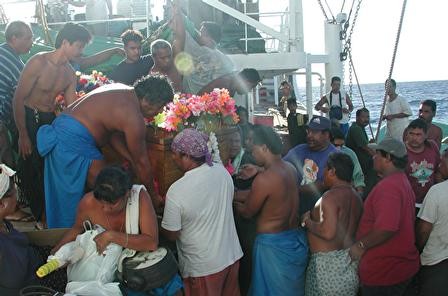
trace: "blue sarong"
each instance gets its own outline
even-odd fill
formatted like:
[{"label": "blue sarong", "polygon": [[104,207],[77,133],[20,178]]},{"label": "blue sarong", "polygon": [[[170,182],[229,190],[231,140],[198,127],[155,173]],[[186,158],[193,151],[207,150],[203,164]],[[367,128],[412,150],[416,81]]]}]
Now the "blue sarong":
[{"label": "blue sarong", "polygon": [[253,257],[252,282],[248,295],[255,295],[259,296],[264,295],[289,295],[300,296],[304,294],[305,271],[308,260],[308,247],[305,233],[302,230],[295,229],[273,234],[258,234],[254,242]]},{"label": "blue sarong", "polygon": [[88,172],[90,166],[93,160],[98,160],[104,158],[96,146],[96,142],[86,127],[77,120],[71,116],[66,114],[61,114],[55,119],[51,125],[44,125],[38,130],[37,137],[37,148],[39,153],[44,159],[44,179],[46,214],[48,228],[62,228],[71,227],[75,221],[77,207],[80,200],[83,196]]},{"label": "blue sarong", "polygon": [[121,284],[120,283],[120,288],[123,294],[123,295],[130,296],[171,296],[176,295],[177,292],[183,288],[183,282],[179,274],[175,274],[170,281],[161,287],[150,290],[152,291],[143,292],[132,290],[128,288]]}]

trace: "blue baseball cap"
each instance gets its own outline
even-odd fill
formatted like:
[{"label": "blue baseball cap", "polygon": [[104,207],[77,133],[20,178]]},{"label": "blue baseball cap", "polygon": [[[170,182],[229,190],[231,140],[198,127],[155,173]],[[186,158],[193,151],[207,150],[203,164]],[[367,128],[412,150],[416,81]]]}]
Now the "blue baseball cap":
[{"label": "blue baseball cap", "polygon": [[313,116],[307,126],[308,129],[324,131],[325,130],[330,130],[331,128],[331,122],[328,118],[321,116],[315,116],[317,115]]}]

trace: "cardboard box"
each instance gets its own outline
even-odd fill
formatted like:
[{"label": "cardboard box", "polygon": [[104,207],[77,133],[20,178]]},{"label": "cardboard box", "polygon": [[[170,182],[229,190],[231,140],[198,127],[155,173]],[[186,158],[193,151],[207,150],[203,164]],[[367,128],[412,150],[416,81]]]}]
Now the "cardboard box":
[{"label": "cardboard box", "polygon": [[64,235],[70,228],[58,228],[56,229],[51,229],[39,230],[24,232],[24,233],[28,238],[30,242],[30,243],[34,244],[38,246],[53,246],[55,245],[61,240]]}]

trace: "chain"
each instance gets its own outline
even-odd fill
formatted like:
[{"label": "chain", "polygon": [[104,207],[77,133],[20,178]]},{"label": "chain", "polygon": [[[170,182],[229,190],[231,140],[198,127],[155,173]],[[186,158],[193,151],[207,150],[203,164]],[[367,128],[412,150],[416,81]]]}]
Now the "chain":
[{"label": "chain", "polygon": [[[347,39],[346,33],[346,32],[349,26],[349,20],[351,16],[355,0],[352,2],[352,6],[351,8],[349,17],[344,26],[344,30],[341,33],[341,40],[342,40],[346,39],[345,42],[343,51],[340,55],[340,59],[341,61],[345,61],[349,55],[350,57],[351,55],[351,49],[352,51],[351,43],[351,39],[359,12],[362,0],[358,0],[353,20],[348,37]],[[349,94],[350,98],[353,98],[353,64],[351,58],[349,61]]]},{"label": "chain", "polygon": [[385,93],[384,96],[383,103],[379,119],[377,131],[376,129],[376,135],[375,140],[378,140],[378,138],[382,122],[382,116],[383,118],[386,103],[387,95],[388,91],[390,87],[390,80],[392,76],[395,60],[398,47],[399,39],[400,39],[401,31],[407,0],[403,0],[403,4],[397,34],[395,43],[394,48],[391,65],[390,67],[388,79],[386,81]]},{"label": "chain", "polygon": [[[351,44],[351,37],[353,33],[357,18],[358,18],[360,8],[362,0],[358,0],[353,20],[348,37],[347,37],[346,32],[349,26],[349,22],[353,9],[354,3],[355,5],[355,0],[353,0],[352,5],[349,16],[344,26],[344,30],[342,31],[340,36],[341,40],[345,40],[343,52],[341,52],[340,57],[340,61],[345,61],[349,55],[350,57],[352,49]],[[351,58],[349,61],[349,94],[350,98],[353,98],[353,64]]]},{"label": "chain", "polygon": [[317,1],[319,5],[326,20],[327,21],[329,21],[329,19],[321,2],[321,0],[317,0]]},{"label": "chain", "polygon": [[[358,0],[358,1],[351,28],[347,39],[346,30],[348,29],[350,16],[349,17],[344,26],[344,30],[342,31],[340,36],[341,40],[345,40],[346,39],[344,46],[343,52],[340,55],[340,59],[341,61],[345,61],[347,59],[348,55],[351,50],[351,39],[359,12],[362,0]],[[350,14],[351,16],[351,11]]]},{"label": "chain", "polygon": [[351,58],[351,47],[349,50],[349,97],[352,98],[353,98],[353,74],[352,76],[353,68],[353,63]]},{"label": "chain", "polygon": [[357,7],[355,12],[354,17],[350,31],[348,38],[348,40],[351,40],[351,35],[352,37],[353,32],[356,22],[359,13],[360,7],[362,0],[358,0],[358,2]]}]

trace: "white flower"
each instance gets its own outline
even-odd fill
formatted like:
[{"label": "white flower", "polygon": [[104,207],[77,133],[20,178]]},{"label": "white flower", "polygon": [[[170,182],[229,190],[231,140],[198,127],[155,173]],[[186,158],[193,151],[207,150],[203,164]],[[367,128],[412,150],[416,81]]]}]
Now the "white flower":
[{"label": "white flower", "polygon": [[207,143],[208,149],[212,157],[212,161],[215,163],[219,163],[222,164],[222,163],[219,152],[218,142],[216,136],[214,132],[211,132],[209,136],[209,139]]}]

